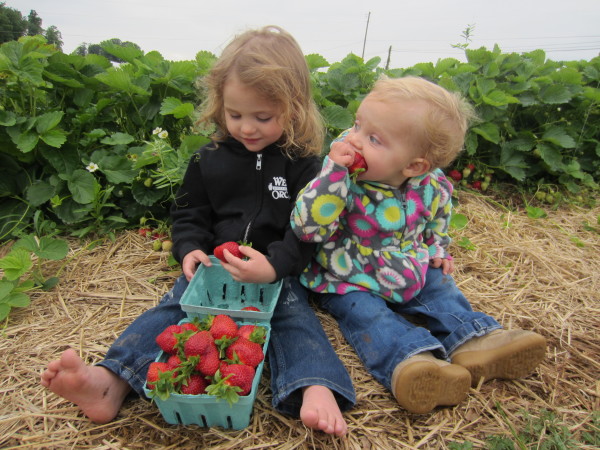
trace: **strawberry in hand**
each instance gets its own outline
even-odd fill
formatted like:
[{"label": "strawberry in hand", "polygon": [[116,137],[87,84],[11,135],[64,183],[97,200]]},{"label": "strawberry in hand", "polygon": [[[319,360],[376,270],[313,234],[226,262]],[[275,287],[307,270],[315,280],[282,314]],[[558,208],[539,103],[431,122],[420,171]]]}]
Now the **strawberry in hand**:
[{"label": "strawberry in hand", "polygon": [[224,250],[228,250],[232,255],[241,259],[245,256],[240,252],[239,248],[240,244],[236,242],[230,241],[222,244],[216,247],[213,252],[214,256],[223,262],[227,262],[224,255]]},{"label": "strawberry in hand", "polygon": [[355,152],[354,155],[354,159],[352,163],[348,168],[349,173],[354,180],[356,180],[360,173],[364,172],[368,170],[368,166],[362,154]]}]

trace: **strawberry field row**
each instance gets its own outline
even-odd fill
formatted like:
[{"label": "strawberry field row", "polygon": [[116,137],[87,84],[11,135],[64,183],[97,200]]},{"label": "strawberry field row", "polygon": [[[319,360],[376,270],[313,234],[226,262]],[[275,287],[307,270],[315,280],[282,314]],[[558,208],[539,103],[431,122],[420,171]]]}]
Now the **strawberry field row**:
[{"label": "strawberry field row", "polygon": [[[33,36],[3,44],[0,48],[0,161],[4,174],[0,182],[0,241],[28,232],[45,235],[66,230],[77,236],[113,231],[138,225],[145,220],[167,221],[169,204],[181,180],[183,170],[192,152],[207,141],[210,130],[194,129],[197,106],[203,98],[195,84],[217,57],[202,50],[191,61],[167,61],[158,53],[106,42],[101,47],[126,63],[116,66],[100,55],[68,55],[47,44],[41,36]],[[600,171],[600,60],[563,62],[548,61],[542,49],[523,54],[503,53],[496,47],[492,49],[465,50],[467,62],[445,59],[401,69],[383,69],[378,58],[366,61],[352,54],[332,65],[316,53],[306,57],[312,73],[315,99],[326,122],[328,142],[351,124],[358,105],[378,76],[422,76],[466,96],[476,107],[480,119],[469,131],[465,151],[449,170],[470,174],[461,181],[474,188],[487,187],[496,181],[510,182],[526,190],[544,184],[576,194],[597,190]]]}]

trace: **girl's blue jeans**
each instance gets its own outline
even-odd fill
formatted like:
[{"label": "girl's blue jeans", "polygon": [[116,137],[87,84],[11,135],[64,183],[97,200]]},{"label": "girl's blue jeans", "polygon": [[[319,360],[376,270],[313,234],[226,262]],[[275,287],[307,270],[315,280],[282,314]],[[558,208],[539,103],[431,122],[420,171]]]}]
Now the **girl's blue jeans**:
[{"label": "girl's blue jeans", "polygon": [[415,298],[405,304],[392,304],[380,297],[367,292],[353,292],[341,295],[335,294],[323,294],[320,298],[321,306],[335,317],[345,338],[351,344],[370,373],[384,386],[391,390],[391,380],[394,369],[402,361],[414,355],[430,350],[439,358],[447,360],[454,350],[473,337],[481,336],[502,327],[495,319],[483,313],[474,311],[450,275],[443,275],[442,270],[430,268],[427,273],[425,286]]},{"label": "girl's blue jeans", "polygon": [[[273,405],[277,411],[298,417],[302,399],[302,388],[313,385],[323,385],[332,390],[342,410],[350,409],[355,403],[355,394],[351,380],[343,364],[337,356],[308,300],[309,292],[293,277],[288,277],[284,281],[280,296],[271,321],[271,335],[267,357],[270,362]],[[189,283],[182,274],[176,281],[173,287],[161,300],[158,305],[142,313],[122,334],[109,349],[103,361],[98,364],[110,370],[128,383],[140,396],[144,397],[143,389],[148,368],[160,350],[154,339],[166,326],[177,323],[187,315],[180,307],[180,300]]]}]

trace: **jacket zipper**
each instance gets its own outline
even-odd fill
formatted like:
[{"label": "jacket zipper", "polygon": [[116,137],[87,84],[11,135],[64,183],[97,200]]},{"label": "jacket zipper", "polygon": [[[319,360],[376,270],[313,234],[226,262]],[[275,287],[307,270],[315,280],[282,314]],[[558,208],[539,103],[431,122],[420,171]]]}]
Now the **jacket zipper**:
[{"label": "jacket zipper", "polygon": [[260,188],[262,179],[262,162],[263,156],[261,152],[257,154],[256,164],[255,168],[257,172],[257,182],[256,193],[258,197],[257,209],[248,224],[246,228],[244,233],[243,242],[248,243],[248,238],[252,224],[254,219],[258,214],[262,206],[262,193]]}]

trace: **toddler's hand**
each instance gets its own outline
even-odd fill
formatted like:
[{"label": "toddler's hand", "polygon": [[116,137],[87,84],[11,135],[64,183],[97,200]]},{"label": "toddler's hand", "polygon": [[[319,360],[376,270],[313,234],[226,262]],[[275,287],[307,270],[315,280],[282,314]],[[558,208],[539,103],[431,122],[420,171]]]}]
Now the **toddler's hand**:
[{"label": "toddler's hand", "polygon": [[233,279],[240,282],[253,283],[270,283],[276,280],[276,273],[273,267],[262,253],[251,247],[240,245],[240,252],[248,259],[244,260],[232,255],[229,251],[225,250],[224,255],[227,263],[223,262],[222,266],[231,274]]},{"label": "toddler's hand", "polygon": [[434,258],[430,260],[430,266],[436,268],[442,267],[443,275],[451,274],[454,270],[455,266],[454,267],[454,262],[452,257],[447,258]]},{"label": "toddler's hand", "polygon": [[346,167],[350,167],[354,159],[354,155],[355,151],[353,150],[352,146],[342,141],[337,141],[332,144],[330,151],[328,156],[336,163],[342,166]]},{"label": "toddler's hand", "polygon": [[196,270],[197,266],[201,263],[207,266],[211,266],[212,264],[208,255],[206,255],[203,251],[199,250],[194,250],[185,255],[182,262],[182,269],[185,276],[188,282],[191,280]]}]

